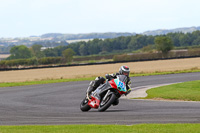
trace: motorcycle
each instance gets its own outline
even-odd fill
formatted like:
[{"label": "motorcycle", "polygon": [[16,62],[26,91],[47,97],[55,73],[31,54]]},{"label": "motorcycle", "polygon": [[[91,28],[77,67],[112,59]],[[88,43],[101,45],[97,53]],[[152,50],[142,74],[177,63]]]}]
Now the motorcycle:
[{"label": "motorcycle", "polygon": [[[126,85],[127,77],[124,75],[117,75],[117,78],[115,79],[109,80],[111,81],[106,80],[104,84],[102,84],[94,91],[90,94],[87,93],[88,91],[86,93],[86,96],[81,103],[80,106],[81,111],[86,112],[84,111],[89,111],[91,108],[98,109],[98,111],[102,112],[106,110],[117,100],[124,94],[126,95],[127,94],[127,90]],[[88,89],[90,88],[89,86]]]}]

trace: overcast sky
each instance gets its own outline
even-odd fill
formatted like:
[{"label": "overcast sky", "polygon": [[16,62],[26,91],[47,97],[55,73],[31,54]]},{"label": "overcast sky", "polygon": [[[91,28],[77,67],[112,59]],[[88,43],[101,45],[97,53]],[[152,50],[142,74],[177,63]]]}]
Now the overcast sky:
[{"label": "overcast sky", "polygon": [[33,35],[38,36],[47,33],[76,33],[107,32],[131,32],[141,33],[148,30],[165,29],[170,29],[184,27],[200,26],[200,6],[200,0],[0,0],[0,37],[27,37]]}]

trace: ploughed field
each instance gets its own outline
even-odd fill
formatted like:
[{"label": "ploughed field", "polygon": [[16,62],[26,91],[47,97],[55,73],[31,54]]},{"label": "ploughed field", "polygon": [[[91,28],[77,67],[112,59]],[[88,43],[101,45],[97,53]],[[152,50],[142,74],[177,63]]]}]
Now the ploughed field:
[{"label": "ploughed field", "polygon": [[98,65],[80,66],[66,67],[52,68],[36,69],[26,70],[6,71],[0,71],[0,82],[18,82],[27,81],[53,79],[59,79],[63,78],[67,79],[78,78],[88,77],[95,76],[103,76],[107,73],[116,73],[120,67],[122,65],[126,65],[130,67],[131,71],[131,73],[148,73],[159,72],[172,71],[181,70],[196,69],[200,69],[200,58],[188,58],[186,59],[182,59],[162,60],[152,61],[136,62],[122,63],[110,64]]}]

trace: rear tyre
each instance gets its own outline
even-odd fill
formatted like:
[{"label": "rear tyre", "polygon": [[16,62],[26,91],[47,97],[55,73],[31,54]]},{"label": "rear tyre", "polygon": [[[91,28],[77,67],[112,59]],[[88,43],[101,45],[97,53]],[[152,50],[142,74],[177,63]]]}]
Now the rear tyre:
[{"label": "rear tyre", "polygon": [[81,111],[85,112],[90,110],[91,108],[88,104],[88,99],[86,98],[84,98],[80,105],[80,107]]},{"label": "rear tyre", "polygon": [[116,99],[117,98],[114,93],[111,93],[111,94],[107,96],[107,98],[103,101],[104,100],[101,101],[99,106],[98,111],[102,112],[108,109],[111,105]]}]

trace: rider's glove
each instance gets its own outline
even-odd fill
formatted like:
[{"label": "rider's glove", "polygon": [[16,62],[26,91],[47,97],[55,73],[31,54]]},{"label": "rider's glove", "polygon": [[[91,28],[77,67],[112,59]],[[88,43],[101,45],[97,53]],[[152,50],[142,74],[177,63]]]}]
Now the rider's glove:
[{"label": "rider's glove", "polygon": [[125,93],[125,97],[127,95],[131,92],[131,89],[127,89],[129,90]]},{"label": "rider's glove", "polygon": [[105,75],[106,79],[110,80],[114,78],[115,78],[116,75],[114,74],[107,74]]},{"label": "rider's glove", "polygon": [[111,75],[107,74],[105,75],[106,79],[110,79],[110,76]]}]

